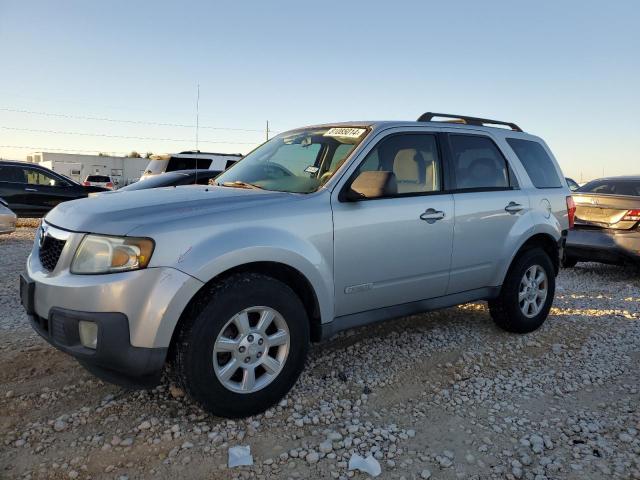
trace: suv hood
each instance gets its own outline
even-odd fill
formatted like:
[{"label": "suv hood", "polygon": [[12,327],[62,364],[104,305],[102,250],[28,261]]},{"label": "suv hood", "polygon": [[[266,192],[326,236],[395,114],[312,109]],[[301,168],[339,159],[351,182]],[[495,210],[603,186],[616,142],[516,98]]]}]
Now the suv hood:
[{"label": "suv hood", "polygon": [[227,212],[252,207],[259,203],[262,207],[267,202],[271,203],[290,199],[294,194],[242,188],[209,186],[181,186],[112,193],[105,193],[82,199],[62,203],[49,212],[45,218],[47,222],[60,228],[73,231],[115,235],[125,235],[135,228],[150,224],[155,224],[197,216],[207,216],[222,211]]}]

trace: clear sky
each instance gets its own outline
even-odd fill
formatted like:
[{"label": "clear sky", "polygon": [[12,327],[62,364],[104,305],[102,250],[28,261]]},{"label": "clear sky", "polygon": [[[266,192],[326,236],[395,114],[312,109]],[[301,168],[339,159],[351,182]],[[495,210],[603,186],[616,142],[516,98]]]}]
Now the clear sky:
[{"label": "clear sky", "polygon": [[41,149],[163,153],[195,148],[195,128],[156,124],[194,125],[197,83],[201,84],[200,123],[205,127],[234,128],[256,131],[200,129],[200,150],[244,153],[263,140],[266,119],[276,132],[312,123],[369,119],[416,119],[423,111],[441,111],[513,121],[547,140],[567,175],[584,180],[604,174],[640,173],[640,1],[423,1],[246,1],[58,1],[0,0],[0,157],[22,159],[31,151]]}]

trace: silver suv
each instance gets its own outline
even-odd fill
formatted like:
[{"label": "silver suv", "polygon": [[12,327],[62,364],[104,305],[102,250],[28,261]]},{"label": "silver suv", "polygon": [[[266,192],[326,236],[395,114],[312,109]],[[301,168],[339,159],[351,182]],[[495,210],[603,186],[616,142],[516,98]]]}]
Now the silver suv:
[{"label": "silver suv", "polygon": [[216,179],[215,185],[133,191],[62,203],[43,220],[21,281],[21,298],[34,328],[51,344],[77,358],[87,369],[105,380],[126,385],[151,385],[157,382],[165,363],[194,399],[213,414],[228,417],[249,416],[270,407],[288,392],[303,369],[310,341],[319,341],[345,329],[378,321],[479,300],[488,300],[490,314],[500,327],[512,332],[527,333],[541,326],[551,307],[563,240],[573,216],[570,193],[558,164],[545,143],[514,124],[471,117],[427,113],[416,122],[355,122],[307,127],[283,133],[259,147]]}]

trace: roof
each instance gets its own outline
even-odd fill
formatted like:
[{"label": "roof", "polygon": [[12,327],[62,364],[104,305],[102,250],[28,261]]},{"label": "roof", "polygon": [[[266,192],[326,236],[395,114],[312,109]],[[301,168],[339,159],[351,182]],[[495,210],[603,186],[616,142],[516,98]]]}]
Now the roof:
[{"label": "roof", "polygon": [[605,181],[613,180],[634,181],[640,181],[640,175],[626,175],[622,176],[613,176],[598,178],[590,181],[602,181],[607,180]]},{"label": "roof", "polygon": [[0,164],[8,165],[21,166],[30,166],[42,168],[46,168],[36,163],[26,162],[28,161],[12,160],[0,160]]},{"label": "roof", "polygon": [[523,136],[530,137],[531,135],[525,132],[520,131],[516,131],[506,128],[455,123],[436,121],[396,121],[386,120],[368,121],[364,120],[362,121],[355,121],[328,123],[312,125],[307,126],[290,130],[291,132],[304,129],[313,128],[344,127],[367,127],[377,131],[397,127],[417,127],[450,128],[463,130],[484,131],[495,134],[501,132],[510,136],[518,137]]}]

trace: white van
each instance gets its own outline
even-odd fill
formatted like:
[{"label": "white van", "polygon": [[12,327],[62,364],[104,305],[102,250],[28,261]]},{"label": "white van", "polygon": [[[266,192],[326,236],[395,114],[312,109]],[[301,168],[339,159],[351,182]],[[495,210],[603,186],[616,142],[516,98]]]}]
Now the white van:
[{"label": "white van", "polygon": [[171,171],[182,170],[202,169],[209,170],[224,171],[236,162],[242,158],[242,154],[235,154],[215,153],[195,151],[187,151],[176,154],[154,155],[150,157],[150,161],[141,178],[143,180],[148,177]]}]

